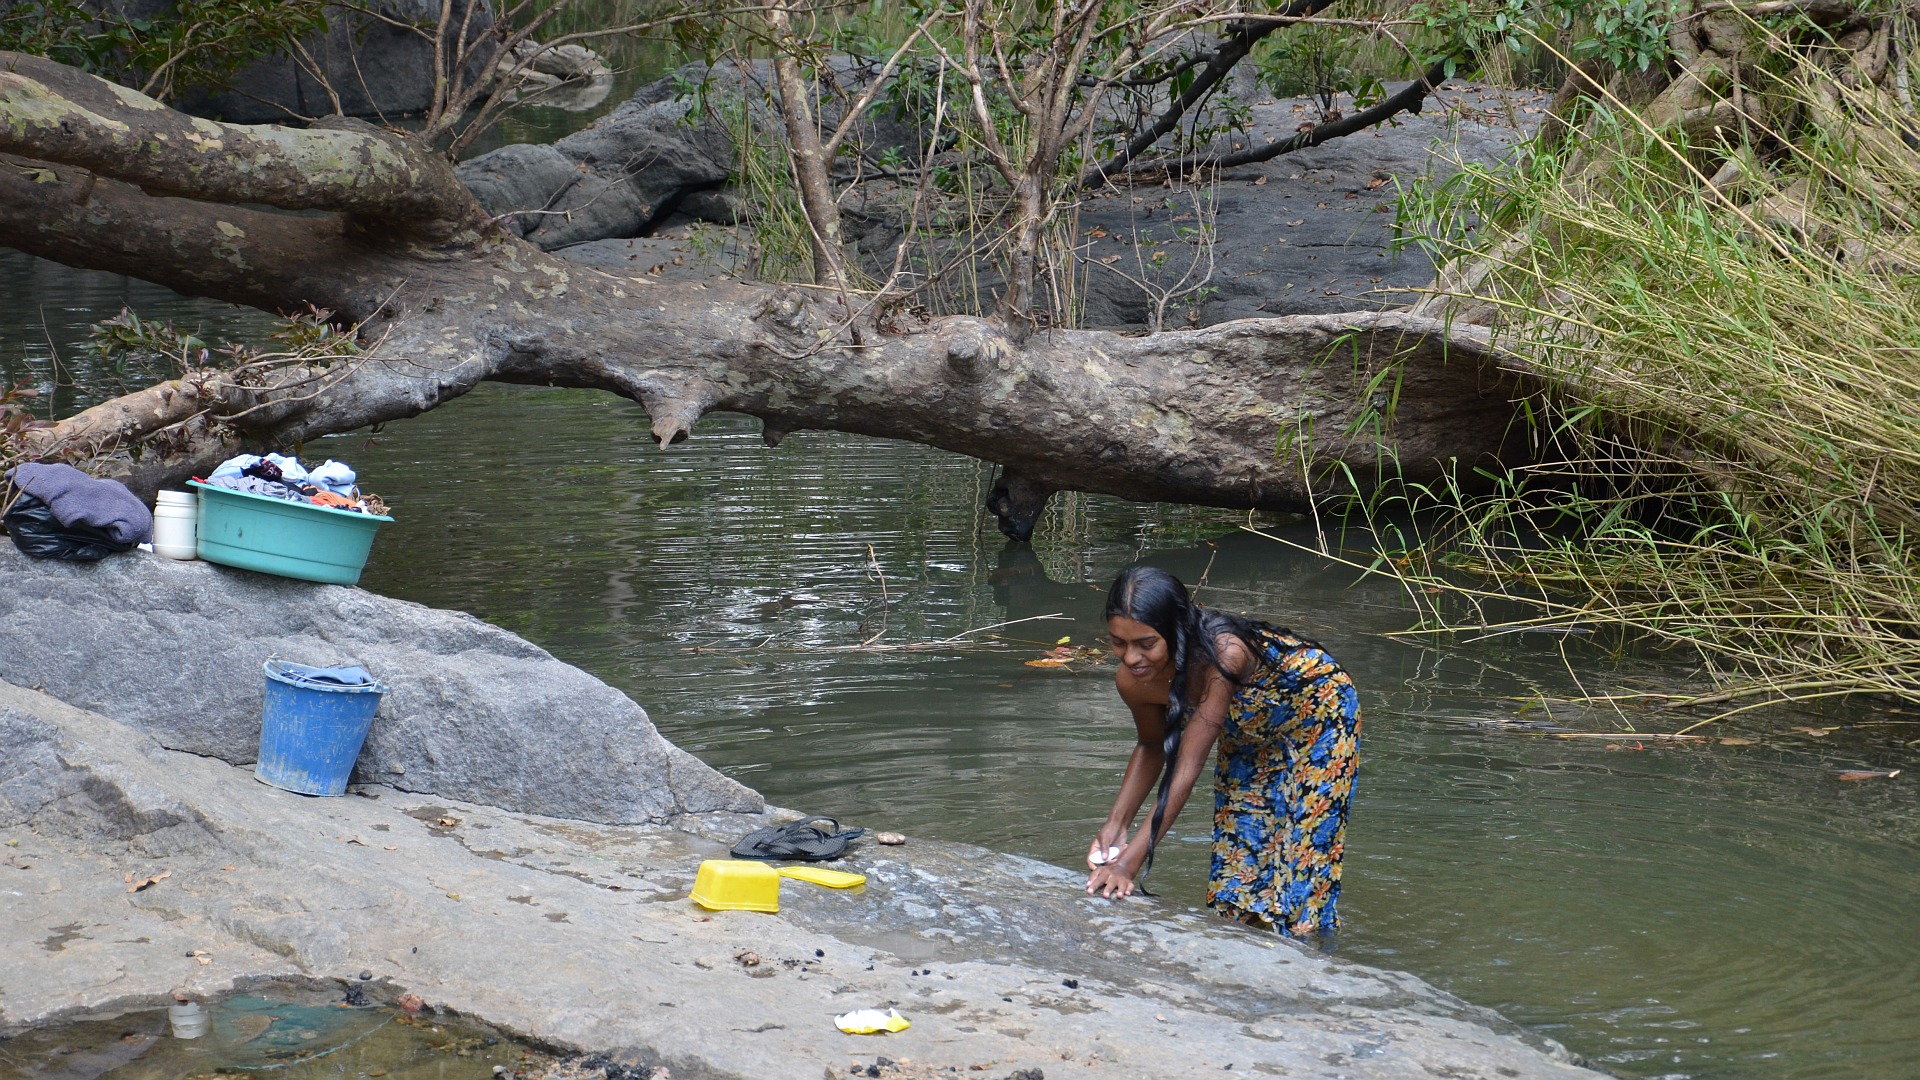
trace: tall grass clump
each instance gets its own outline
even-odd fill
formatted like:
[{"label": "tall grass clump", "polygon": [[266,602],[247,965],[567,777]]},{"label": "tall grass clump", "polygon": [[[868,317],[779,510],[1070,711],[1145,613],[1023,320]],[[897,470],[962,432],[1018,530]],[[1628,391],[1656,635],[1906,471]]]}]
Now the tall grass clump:
[{"label": "tall grass clump", "polygon": [[1911,96],[1835,77],[1824,66],[1776,54],[1777,68],[1741,108],[1738,145],[1697,146],[1639,113],[1603,98],[1581,136],[1506,170],[1471,168],[1415,198],[1428,246],[1451,265],[1454,313],[1490,323],[1551,404],[1528,415],[1540,464],[1500,477],[1495,495],[1469,499],[1456,489],[1425,493],[1450,505],[1449,526],[1405,563],[1438,575],[1444,562],[1538,605],[1534,622],[1614,625],[1653,642],[1695,651],[1715,684],[1690,698],[1731,712],[1769,702],[1876,693],[1920,702],[1920,249],[1920,160],[1909,133],[1920,130]]}]

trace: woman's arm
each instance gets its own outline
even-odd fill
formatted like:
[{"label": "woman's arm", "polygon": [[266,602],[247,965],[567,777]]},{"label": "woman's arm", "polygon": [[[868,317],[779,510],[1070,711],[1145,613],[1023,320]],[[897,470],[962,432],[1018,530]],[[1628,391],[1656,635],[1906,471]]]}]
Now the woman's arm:
[{"label": "woman's arm", "polygon": [[[1221,671],[1209,665],[1194,674],[1203,678],[1200,700],[1192,707],[1181,740],[1170,781],[1166,811],[1153,841],[1157,844],[1169,832],[1193,790],[1223,727],[1236,687]],[[1148,850],[1147,833],[1153,824],[1150,817],[1116,860],[1094,870],[1088,884],[1088,892],[1110,897],[1130,895]],[[1251,657],[1237,639],[1223,636],[1218,645],[1222,662],[1231,670],[1242,671]],[[1156,752],[1154,759],[1164,763],[1164,755]],[[1144,782],[1150,788],[1153,773]],[[1137,799],[1132,808],[1136,812],[1140,803]],[[1140,756],[1140,747],[1136,747],[1135,758]]]},{"label": "woman's arm", "polygon": [[1136,726],[1137,740],[1126,767],[1117,797],[1108,817],[1096,836],[1090,855],[1089,868],[1099,865],[1090,857],[1095,850],[1103,856],[1108,849],[1125,846],[1128,831],[1164,765],[1165,705],[1132,700],[1124,686],[1120,692],[1132,711]]}]

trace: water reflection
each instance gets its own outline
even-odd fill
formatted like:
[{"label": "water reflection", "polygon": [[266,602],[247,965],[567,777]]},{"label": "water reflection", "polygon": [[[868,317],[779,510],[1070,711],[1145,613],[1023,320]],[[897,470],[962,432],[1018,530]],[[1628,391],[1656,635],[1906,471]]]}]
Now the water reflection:
[{"label": "water reflection", "polygon": [[49,417],[64,416],[109,397],[173,375],[174,365],[162,357],[135,358],[117,367],[101,363],[88,335],[92,326],[128,306],[145,319],[169,323],[214,345],[261,340],[276,321],[258,310],[184,296],[157,285],[115,275],[78,271],[0,247],[0,298],[4,298],[4,310],[0,312],[0,386],[21,385],[40,389],[39,405]]},{"label": "water reflection", "polygon": [[206,1003],[204,1009],[210,1020],[197,1038],[175,1038],[165,1009],[140,1010],[32,1028],[0,1043],[0,1075],[18,1080],[178,1080],[184,1078],[270,1076],[280,1080],[332,1080],[343,1077],[385,1077],[389,1080],[486,1080],[551,1059],[474,1021],[416,1017],[390,1005],[345,1006],[338,992],[276,985]]}]

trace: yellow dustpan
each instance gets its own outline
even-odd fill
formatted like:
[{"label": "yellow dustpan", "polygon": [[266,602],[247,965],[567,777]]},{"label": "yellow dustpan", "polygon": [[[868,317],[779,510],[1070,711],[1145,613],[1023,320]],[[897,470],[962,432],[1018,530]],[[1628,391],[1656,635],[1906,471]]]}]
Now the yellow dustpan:
[{"label": "yellow dustpan", "polygon": [[777,871],[780,876],[805,881],[826,887],[842,889],[863,886],[866,882],[866,875],[820,867],[806,866],[780,866]]},{"label": "yellow dustpan", "polygon": [[700,864],[690,899],[709,910],[745,910],[777,913],[780,877],[790,877],[832,888],[842,889],[863,886],[867,878],[860,874],[812,866],[784,866],[776,868],[764,862],[749,860],[705,860]]},{"label": "yellow dustpan", "polygon": [[767,912],[778,912],[779,876],[772,867],[762,862],[743,860],[705,860],[700,864],[690,899],[709,910],[745,910]]}]

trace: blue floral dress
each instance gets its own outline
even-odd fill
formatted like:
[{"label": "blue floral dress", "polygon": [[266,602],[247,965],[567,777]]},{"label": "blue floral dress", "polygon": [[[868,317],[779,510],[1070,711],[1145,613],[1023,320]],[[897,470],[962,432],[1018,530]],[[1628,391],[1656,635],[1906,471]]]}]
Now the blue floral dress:
[{"label": "blue floral dress", "polygon": [[1283,631],[1259,626],[1257,668],[1232,699],[1217,754],[1214,838],[1206,902],[1224,915],[1300,937],[1335,931],[1344,839],[1356,769],[1360,719],[1357,695],[1350,678],[1326,652]]}]

